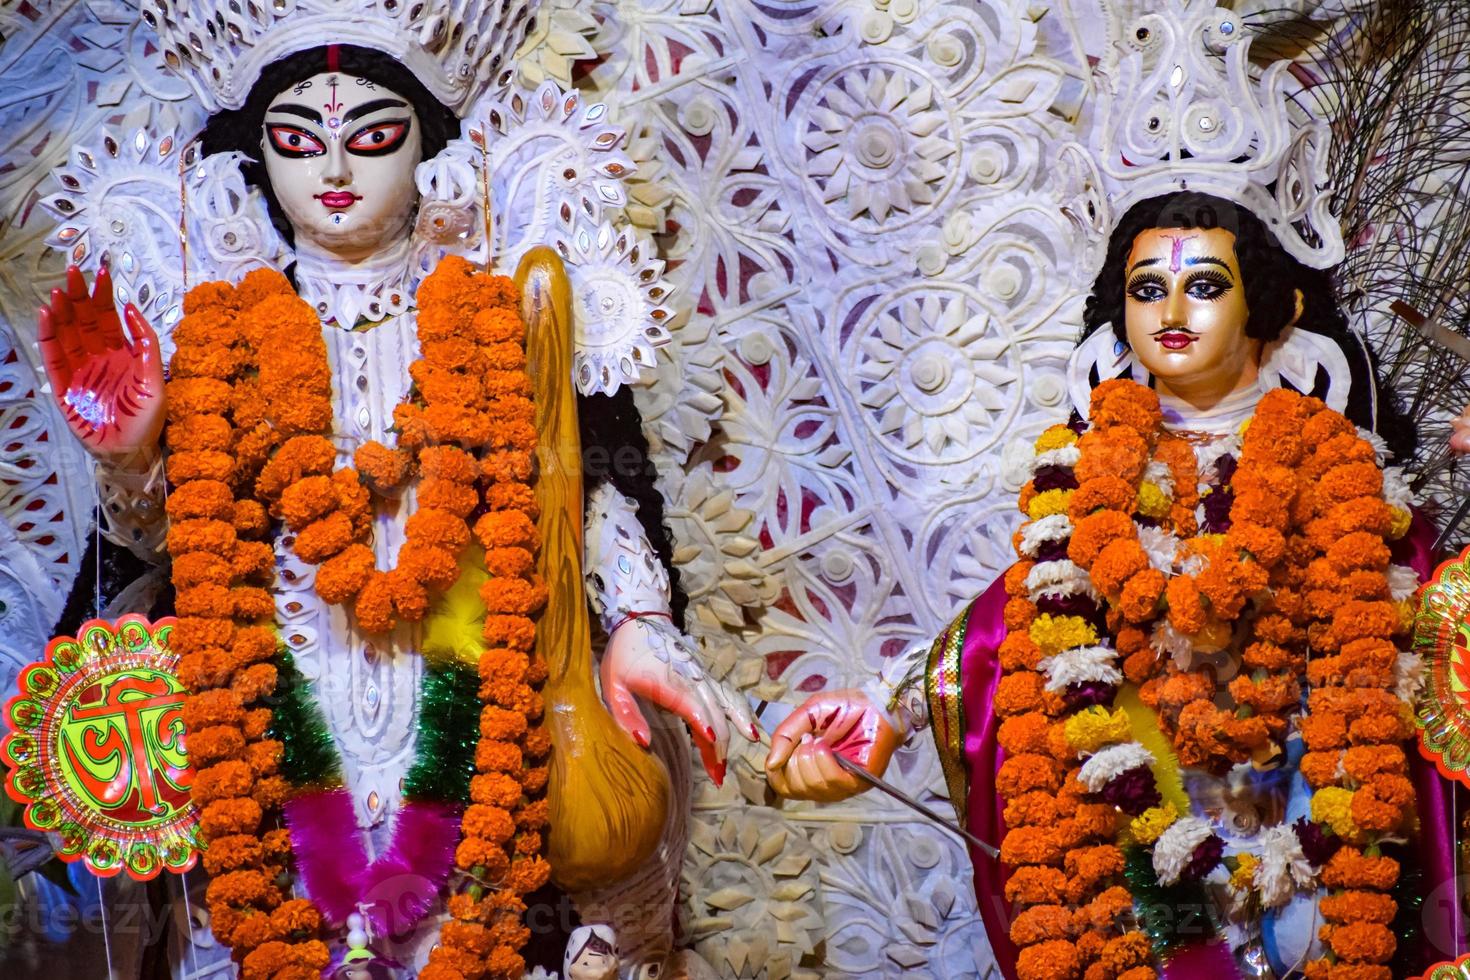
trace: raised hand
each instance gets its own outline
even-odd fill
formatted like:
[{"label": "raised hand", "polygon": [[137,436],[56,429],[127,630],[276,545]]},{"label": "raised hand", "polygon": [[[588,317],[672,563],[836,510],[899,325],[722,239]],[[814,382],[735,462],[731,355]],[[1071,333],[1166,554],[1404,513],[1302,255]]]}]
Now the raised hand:
[{"label": "raised hand", "polygon": [[833,803],[869,789],[869,784],[841,767],[835,759],[837,753],[875,775],[882,776],[901,738],[880,708],[860,690],[841,690],[813,695],[782,722],[773,733],[766,769],[768,782],[779,796]]},{"label": "raised hand", "polygon": [[601,672],[603,696],[616,721],[645,749],[650,743],[650,727],[635,699],[636,694],[679,716],[688,724],[707,772],[717,785],[722,784],[726,771],[729,734],[732,728],[753,742],[759,734],[744,699],[701,670],[687,638],[665,617],[641,617],[628,620],[614,630],[602,658]]},{"label": "raised hand", "polygon": [[72,432],[95,457],[127,462],[147,454],[156,447],[164,420],[164,376],[157,336],[137,308],[130,304],[124,310],[130,337],[123,332],[114,305],[109,272],[104,268],[97,276],[92,293],[88,295],[85,279],[78,266],[68,268],[66,289],[53,289],[49,306],[40,308],[38,336],[43,363],[55,398]]}]

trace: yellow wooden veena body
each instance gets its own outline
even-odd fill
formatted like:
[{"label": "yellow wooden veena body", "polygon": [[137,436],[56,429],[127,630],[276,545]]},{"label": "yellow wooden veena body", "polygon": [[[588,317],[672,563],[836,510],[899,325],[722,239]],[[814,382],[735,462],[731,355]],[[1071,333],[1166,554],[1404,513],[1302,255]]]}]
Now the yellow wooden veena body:
[{"label": "yellow wooden veena body", "polygon": [[515,272],[527,334],[528,369],[536,393],[537,461],[536,489],[541,545],[536,568],[547,585],[550,597],[537,625],[536,644],[550,671],[543,691],[553,747],[548,786],[550,813],[548,856],[555,882],[569,891],[585,891],[624,878],[649,858],[659,842],[669,806],[669,777],[663,763],[635,743],[606,709],[596,686],[589,617],[582,568],[584,519],[582,460],[572,368],[574,343],[570,283],[559,255],[543,246],[526,254]]}]

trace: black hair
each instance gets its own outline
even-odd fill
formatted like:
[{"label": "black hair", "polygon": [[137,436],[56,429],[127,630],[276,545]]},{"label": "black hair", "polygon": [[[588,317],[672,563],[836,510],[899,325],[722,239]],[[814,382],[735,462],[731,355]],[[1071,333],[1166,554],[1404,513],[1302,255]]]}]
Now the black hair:
[{"label": "black hair", "polygon": [[[200,137],[203,154],[237,151],[248,158],[240,167],[246,182],[262,190],[272,224],[288,244],[294,245],[294,234],[267,176],[265,164],[260,158],[264,116],[271,102],[281,93],[305,79],[328,70],[328,46],[320,46],[289,55],[266,66],[241,108],[218,111],[208,121]],[[385,87],[407,99],[416,112],[422,160],[433,159],[460,132],[457,115],[437,99],[409,70],[388,55],[370,48],[345,44],[336,46],[336,71]]]},{"label": "black hair", "polygon": [[[664,522],[664,506],[639,412],[626,385],[613,395],[578,396],[579,424],[584,460],[584,490],[588,494],[605,480],[637,503],[639,521],[670,579],[672,620],[682,629],[688,600],[672,560],[672,537]],[[241,168],[245,180],[262,191],[273,223],[289,245],[295,239],[259,156],[265,111],[279,94],[304,79],[328,69],[328,47],[321,46],[284,57],[266,67],[240,109],[220,111],[210,118],[200,139],[204,154],[238,151],[250,159]],[[336,68],[344,74],[368,80],[408,99],[416,111],[423,160],[437,156],[460,130],[457,115],[437,100],[409,70],[381,51],[353,45],[336,45]]]},{"label": "black hair", "polygon": [[[1146,199],[1133,205],[1121,218],[1109,239],[1106,255],[1086,303],[1081,341],[1107,326],[1125,344],[1126,262],[1138,234],[1154,228],[1210,229],[1219,227],[1234,233],[1236,257],[1241,270],[1248,315],[1245,332],[1248,337],[1265,342],[1274,341],[1293,320],[1296,290],[1301,292],[1303,306],[1294,326],[1329,338],[1342,349],[1351,369],[1351,385],[1344,414],[1358,426],[1377,430],[1401,463],[1412,457],[1417,439],[1394,394],[1378,376],[1375,356],[1364,340],[1351,330],[1336,300],[1332,273],[1304,265],[1281,246],[1275,234],[1250,210],[1232,201],[1199,192],[1184,192]],[[1319,394],[1326,389],[1327,379],[1319,377],[1311,394]],[[1378,410],[1374,419],[1374,393]]]},{"label": "black hair", "polygon": [[578,395],[579,426],[583,449],[585,491],[588,495],[605,480],[638,505],[638,515],[650,542],[669,575],[672,619],[682,631],[688,601],[672,558],[672,537],[664,523],[664,500],[656,484],[657,475],[642,426],[642,419],[629,386],[623,385],[613,394]]}]

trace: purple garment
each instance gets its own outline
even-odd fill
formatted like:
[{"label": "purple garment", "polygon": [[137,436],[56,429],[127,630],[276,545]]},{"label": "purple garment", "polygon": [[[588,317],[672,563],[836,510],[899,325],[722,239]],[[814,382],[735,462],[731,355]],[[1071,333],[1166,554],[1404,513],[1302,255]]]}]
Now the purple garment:
[{"label": "purple garment", "polygon": [[[1435,765],[1415,752],[1409,751],[1411,775],[1415,785],[1420,827],[1417,846],[1426,886],[1425,899],[1421,910],[1422,932],[1421,958],[1426,968],[1438,961],[1453,959],[1468,949],[1465,916],[1461,914],[1455,861],[1454,784],[1440,775]],[[1414,569],[1422,583],[1430,578],[1436,565],[1432,548],[1436,533],[1431,523],[1415,511],[1409,532],[1393,547],[1393,560]]]},{"label": "purple garment", "polygon": [[[1003,579],[996,580],[970,607],[960,661],[964,716],[963,759],[970,778],[967,804],[968,830],[978,838],[998,846],[1006,831],[1003,815],[1004,804],[994,782],[1005,755],[998,742],[999,719],[994,710],[994,698],[1002,673],[997,651],[1006,634],[1003,611],[1007,598]],[[1019,952],[1008,936],[1012,910],[1003,893],[1010,871],[997,860],[971,848],[977,903],[996,962],[1006,980],[1017,980],[1016,961]]]},{"label": "purple garment", "polygon": [[1160,966],[1159,977],[1163,980],[1236,980],[1240,977],[1231,949],[1227,943],[1219,939],[1204,943],[1196,943],[1179,950]]}]

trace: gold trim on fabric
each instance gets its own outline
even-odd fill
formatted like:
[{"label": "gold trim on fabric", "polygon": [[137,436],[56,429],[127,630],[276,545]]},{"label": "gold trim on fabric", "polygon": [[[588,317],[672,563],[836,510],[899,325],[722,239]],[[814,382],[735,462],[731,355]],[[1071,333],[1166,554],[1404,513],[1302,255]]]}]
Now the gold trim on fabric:
[{"label": "gold trim on fabric", "polygon": [[930,650],[925,677],[932,731],[939,754],[943,773],[960,826],[967,827],[968,775],[964,757],[964,713],[960,674],[960,664],[968,620],[972,607],[967,605],[950,625],[935,641]]}]

